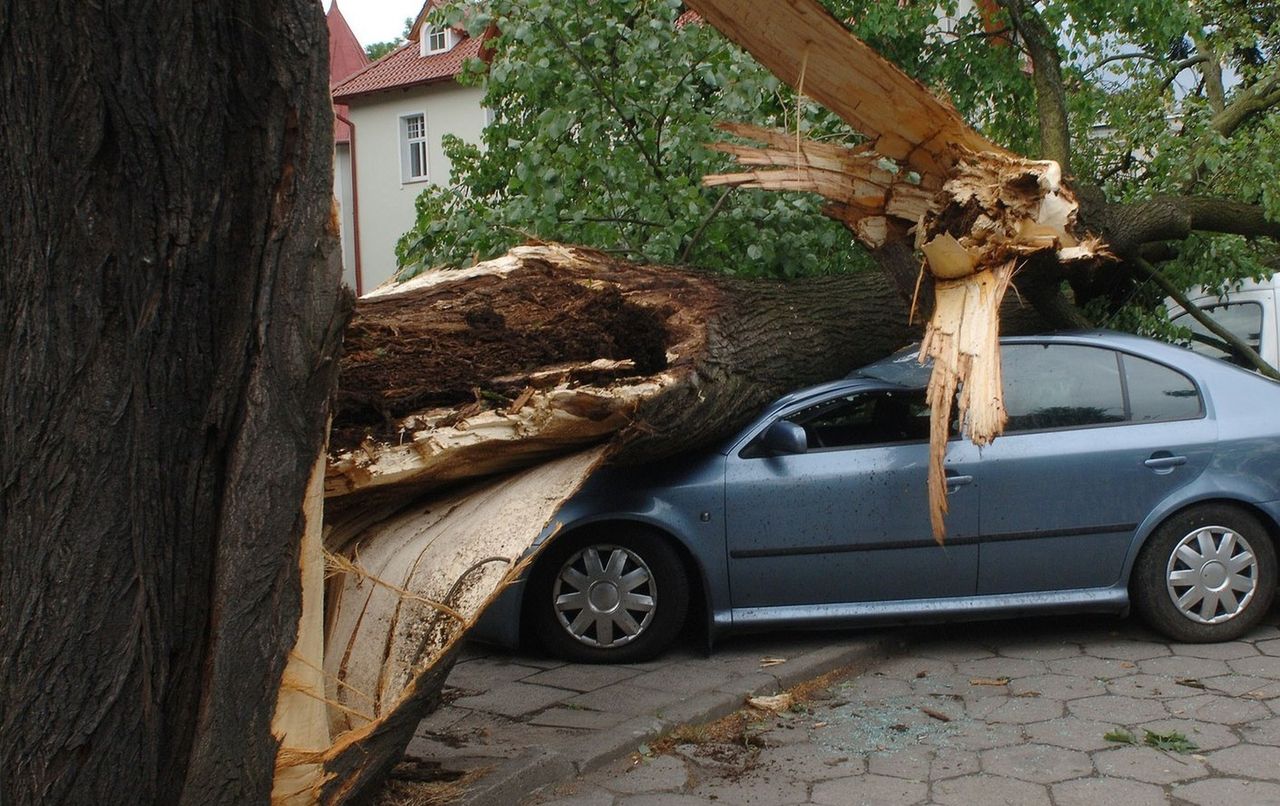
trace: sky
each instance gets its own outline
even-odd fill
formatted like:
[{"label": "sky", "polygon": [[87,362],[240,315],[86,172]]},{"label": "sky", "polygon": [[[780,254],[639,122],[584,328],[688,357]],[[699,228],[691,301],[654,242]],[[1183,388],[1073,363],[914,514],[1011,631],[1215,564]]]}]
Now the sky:
[{"label": "sky", "polygon": [[[404,19],[415,17],[422,8],[423,0],[338,0],[341,11],[361,45],[367,46],[373,43],[395,39],[404,31]],[[332,0],[322,0],[326,13]]]}]

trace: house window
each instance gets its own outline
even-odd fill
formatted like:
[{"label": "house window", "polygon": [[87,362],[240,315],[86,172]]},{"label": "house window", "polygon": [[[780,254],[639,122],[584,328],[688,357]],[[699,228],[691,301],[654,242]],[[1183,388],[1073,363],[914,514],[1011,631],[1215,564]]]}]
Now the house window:
[{"label": "house window", "polygon": [[421,56],[425,57],[431,55],[447,52],[457,45],[461,37],[454,29],[444,26],[434,26],[421,32],[419,42]]},{"label": "house window", "polygon": [[442,52],[448,49],[448,40],[446,28],[435,26],[430,29],[428,36],[428,53],[437,53]]},{"label": "house window", "polygon": [[425,120],[425,115],[421,113],[401,117],[402,159],[402,178],[405,182],[426,180],[428,176],[427,146]]}]

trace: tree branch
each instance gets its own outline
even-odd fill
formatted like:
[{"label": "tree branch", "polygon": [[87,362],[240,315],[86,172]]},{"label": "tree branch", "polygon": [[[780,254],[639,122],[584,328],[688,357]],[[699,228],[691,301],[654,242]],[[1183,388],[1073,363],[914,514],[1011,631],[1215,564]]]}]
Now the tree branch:
[{"label": "tree branch", "polygon": [[1240,92],[1226,108],[1212,119],[1211,125],[1220,135],[1229,136],[1251,116],[1280,103],[1280,65],[1272,73]]},{"label": "tree branch", "polygon": [[1255,350],[1207,314],[1187,297],[1184,292],[1152,265],[1141,258],[1132,258],[1131,263],[1146,274],[1185,310],[1189,315],[1226,344],[1243,359],[1264,375],[1275,380],[1280,380],[1280,372],[1263,360]]},{"label": "tree branch", "polygon": [[666,225],[662,223],[628,216],[582,216],[577,218],[570,216],[559,216],[558,223],[566,224],[573,223],[580,220],[595,223],[606,223],[629,224],[650,227],[661,227]]},{"label": "tree branch", "polygon": [[1055,35],[1030,3],[1025,0],[998,0],[1009,14],[1014,27],[1023,40],[1033,63],[1033,82],[1036,93],[1041,145],[1041,156],[1058,162],[1064,172],[1070,172],[1071,149],[1065,90]]},{"label": "tree branch", "polygon": [[701,238],[707,227],[720,211],[735,186],[730,186],[725,189],[701,223],[683,250],[678,262],[682,264],[687,262],[695,246]]},{"label": "tree branch", "polygon": [[1267,237],[1280,240],[1280,223],[1269,220],[1260,206],[1219,198],[1190,196],[1186,197],[1161,196],[1142,202],[1108,207],[1108,240],[1115,252],[1127,258],[1134,256],[1138,248],[1149,242],[1184,239],[1194,231],[1206,231],[1254,237]]},{"label": "tree branch", "polygon": [[[661,112],[654,116],[655,126],[655,152],[661,156],[661,145],[664,126],[672,103],[678,91],[693,74],[703,62],[701,58],[694,61],[687,70],[678,80],[668,93]],[[716,56],[723,48],[721,48],[710,56]]]},{"label": "tree branch", "polygon": [[1031,258],[1026,265],[1022,266],[1015,277],[1015,287],[1052,327],[1062,329],[1089,329],[1097,326],[1079,308],[1066,298],[1062,289],[1063,274],[1061,265],[1051,253],[1042,253]]},{"label": "tree branch", "polygon": [[1191,37],[1199,54],[1203,59],[1200,71],[1204,79],[1206,97],[1210,106],[1215,115],[1220,114],[1226,109],[1225,92],[1222,79],[1221,65],[1215,52],[1205,36],[1201,33],[1193,32]]},{"label": "tree branch", "polygon": [[1165,78],[1160,87],[1159,92],[1162,93],[1170,87],[1184,70],[1202,63],[1209,61],[1209,57],[1202,55],[1195,55],[1175,64],[1167,77]]},{"label": "tree branch", "polygon": [[1137,51],[1111,55],[1102,59],[1093,65],[1083,71],[1082,76],[1087,76],[1091,73],[1107,64],[1128,59],[1143,59],[1156,62],[1164,61],[1163,59],[1141,51]]}]

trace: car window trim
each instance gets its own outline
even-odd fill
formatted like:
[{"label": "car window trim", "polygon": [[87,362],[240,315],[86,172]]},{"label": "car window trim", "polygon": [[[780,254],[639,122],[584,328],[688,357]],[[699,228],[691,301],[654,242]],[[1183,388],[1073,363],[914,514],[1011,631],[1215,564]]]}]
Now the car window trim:
[{"label": "car window trim", "polygon": [[[1126,419],[1120,422],[1100,423],[1085,425],[1012,430],[1006,431],[1000,437],[1011,437],[1026,434],[1040,434],[1064,431],[1078,431],[1125,426],[1136,426],[1204,419],[1208,416],[1204,390],[1196,379],[1182,370],[1166,362],[1119,347],[1067,341],[1018,341],[1018,345],[1028,344],[1039,346],[1064,345],[1093,347],[1113,352],[1117,356]],[[1128,390],[1127,372],[1124,366],[1123,356],[1129,356],[1161,366],[1174,372],[1188,380],[1196,391],[1199,412],[1196,416],[1137,421],[1133,420]]]},{"label": "car window trim", "polygon": [[[1137,425],[1174,422],[1183,422],[1200,419],[1204,419],[1207,415],[1207,409],[1204,392],[1197,380],[1180,369],[1168,363],[1127,351],[1117,350],[1117,354],[1121,357],[1121,372],[1125,385],[1127,420],[1130,424]],[[1184,417],[1173,417],[1150,420],[1137,421],[1133,419],[1132,411],[1129,406],[1127,378],[1127,370],[1124,360],[1125,356],[1157,365],[1173,372],[1187,380],[1195,391],[1198,405],[1197,415]]]}]

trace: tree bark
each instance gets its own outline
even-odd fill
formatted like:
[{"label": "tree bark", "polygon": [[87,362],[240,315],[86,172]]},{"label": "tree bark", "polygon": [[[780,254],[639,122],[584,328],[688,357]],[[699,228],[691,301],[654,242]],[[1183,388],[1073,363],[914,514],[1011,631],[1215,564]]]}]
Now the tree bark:
[{"label": "tree bark", "polygon": [[1071,172],[1071,143],[1065,91],[1056,32],[1051,30],[1035,8],[1024,0],[999,0],[1010,16],[1015,29],[1022,38],[1032,62],[1032,78],[1036,96],[1041,158],[1057,161],[1064,172]]},{"label": "tree bark", "polygon": [[908,322],[907,302],[899,287],[881,274],[851,274],[788,282],[737,280],[685,268],[629,264],[592,250],[554,245],[519,247],[507,256],[467,271],[426,274],[390,295],[360,301],[348,332],[327,485],[331,514],[354,502],[367,509],[370,489],[393,496],[520,467],[572,449],[609,439],[612,462],[643,462],[700,447],[734,430],[776,396],[804,385],[835,378],[920,336]]},{"label": "tree bark", "polygon": [[4,249],[0,256],[0,574],[0,802],[253,804],[270,797],[277,742],[270,728],[280,680],[299,622],[299,548],[306,483],[322,445],[344,313],[331,194],[332,140],[324,20],[312,0],[246,0],[95,4],[14,0],[0,14],[0,138],[6,158],[0,166]]}]

